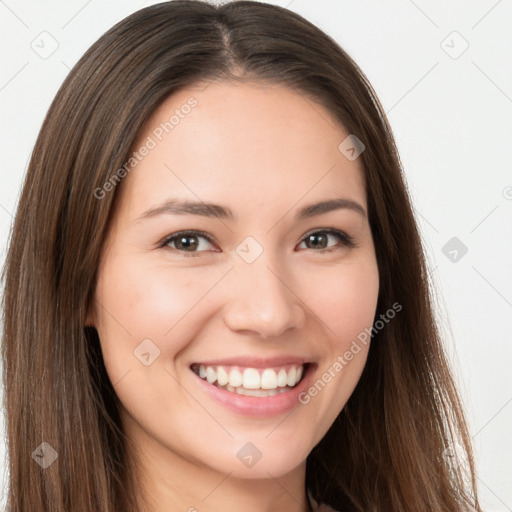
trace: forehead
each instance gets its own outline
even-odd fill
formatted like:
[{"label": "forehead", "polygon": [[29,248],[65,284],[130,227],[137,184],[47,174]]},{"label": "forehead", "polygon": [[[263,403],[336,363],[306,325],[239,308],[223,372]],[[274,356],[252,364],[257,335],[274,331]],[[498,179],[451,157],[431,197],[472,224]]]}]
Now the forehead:
[{"label": "forehead", "polygon": [[137,137],[132,150],[137,152],[145,146],[149,148],[128,174],[123,185],[132,218],[153,203],[172,197],[227,203],[235,211],[248,211],[263,204],[273,205],[275,214],[300,202],[339,196],[347,196],[365,205],[366,201],[363,170],[360,158],[352,162],[337,148],[349,134],[325,108],[286,86],[261,83],[239,83],[211,82],[181,90],[165,100],[151,116]]}]

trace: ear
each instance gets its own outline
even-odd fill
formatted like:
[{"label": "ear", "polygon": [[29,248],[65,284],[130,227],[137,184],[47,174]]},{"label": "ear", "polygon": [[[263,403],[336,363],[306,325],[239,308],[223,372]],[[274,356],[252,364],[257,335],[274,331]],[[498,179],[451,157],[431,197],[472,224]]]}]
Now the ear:
[{"label": "ear", "polygon": [[94,312],[92,307],[91,305],[88,309],[85,323],[85,327],[95,327],[95,317]]}]

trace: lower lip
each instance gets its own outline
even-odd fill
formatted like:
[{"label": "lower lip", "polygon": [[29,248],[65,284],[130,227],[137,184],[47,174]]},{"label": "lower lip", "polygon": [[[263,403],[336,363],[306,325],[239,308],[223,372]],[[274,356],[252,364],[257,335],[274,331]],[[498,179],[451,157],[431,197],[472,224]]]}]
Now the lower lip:
[{"label": "lower lip", "polygon": [[299,395],[307,389],[310,381],[314,372],[314,365],[310,363],[304,376],[298,385],[288,391],[277,394],[273,396],[263,397],[250,397],[225,390],[209,383],[193,372],[202,388],[212,398],[230,410],[242,415],[258,417],[270,417],[285,413],[300,405],[299,399]]}]

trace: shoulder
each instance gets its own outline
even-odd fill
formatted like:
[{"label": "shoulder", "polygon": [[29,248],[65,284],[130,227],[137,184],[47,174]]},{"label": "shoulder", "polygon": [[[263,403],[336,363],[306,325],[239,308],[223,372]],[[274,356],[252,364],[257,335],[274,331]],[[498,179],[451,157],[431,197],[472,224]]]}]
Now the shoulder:
[{"label": "shoulder", "polygon": [[339,512],[337,511],[331,507],[323,503],[319,503],[313,498],[312,494],[308,491],[308,496],[311,503],[312,509],[313,512]]},{"label": "shoulder", "polygon": [[313,512],[339,512],[337,511],[331,507],[323,503],[315,505],[312,502],[313,508]]},{"label": "shoulder", "polygon": [[[340,512],[327,505],[323,503],[318,503],[313,497],[310,492],[308,492],[308,496],[312,506],[312,511],[315,512]],[[474,508],[470,506],[467,510],[467,512],[479,512]],[[482,512],[481,510],[480,508],[480,512]]]}]

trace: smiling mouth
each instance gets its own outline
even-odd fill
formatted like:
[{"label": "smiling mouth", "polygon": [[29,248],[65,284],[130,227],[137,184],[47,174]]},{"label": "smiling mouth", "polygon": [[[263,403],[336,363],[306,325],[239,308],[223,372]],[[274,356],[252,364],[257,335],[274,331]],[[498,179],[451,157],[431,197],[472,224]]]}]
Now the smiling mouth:
[{"label": "smiling mouth", "polygon": [[242,395],[254,397],[267,397],[290,391],[302,380],[310,367],[310,363],[300,364],[292,364],[269,368],[258,368],[218,365],[212,366],[195,363],[190,367],[193,372],[208,383],[224,390]]}]

